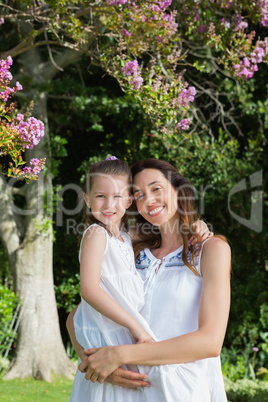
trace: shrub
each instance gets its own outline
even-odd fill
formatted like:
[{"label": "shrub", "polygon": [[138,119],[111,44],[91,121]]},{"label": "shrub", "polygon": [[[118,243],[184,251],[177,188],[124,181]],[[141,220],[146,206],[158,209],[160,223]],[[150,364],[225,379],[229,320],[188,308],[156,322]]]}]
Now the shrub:
[{"label": "shrub", "polygon": [[[14,316],[15,308],[19,305],[19,301],[15,294],[9,289],[2,285],[0,285],[0,320],[1,324],[0,329],[0,355],[3,355],[9,350],[11,342],[12,344],[16,338],[16,334],[13,328],[14,326],[16,317]],[[3,365],[4,360],[3,358],[0,362],[1,367],[5,366]]]},{"label": "shrub", "polygon": [[229,402],[268,402],[268,382],[262,381],[254,381],[247,379],[237,380],[235,383],[225,377],[225,386],[227,397]]}]

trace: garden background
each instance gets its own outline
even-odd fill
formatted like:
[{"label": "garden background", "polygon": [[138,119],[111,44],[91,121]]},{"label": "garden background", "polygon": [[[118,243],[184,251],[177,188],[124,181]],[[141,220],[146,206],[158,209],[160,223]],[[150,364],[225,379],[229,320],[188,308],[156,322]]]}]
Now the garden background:
[{"label": "garden background", "polygon": [[[1,275],[0,294],[0,362],[1,366],[0,395],[5,400],[29,400],[30,393],[45,396],[50,400],[68,400],[71,381],[62,379],[72,377],[74,356],[65,327],[66,316],[79,301],[79,267],[77,258],[79,226],[79,194],[88,166],[95,161],[114,155],[131,163],[149,157],[163,158],[176,166],[180,172],[191,180],[196,189],[197,203],[201,215],[212,227],[214,232],[224,234],[232,247],[232,304],[229,323],[222,353],[222,365],[229,401],[268,401],[268,306],[267,189],[268,71],[268,1],[263,1],[178,1],[60,1],[0,1],[0,58],[10,63],[1,65],[1,115],[0,132],[1,160],[0,191],[0,271]],[[34,141],[30,136],[30,115],[44,122],[45,135]],[[32,158],[47,158],[37,181],[34,170],[28,166]],[[8,69],[23,88],[9,86],[3,75]],[[8,383],[15,381],[18,399],[8,392]],[[52,382],[51,386],[41,381],[30,380],[29,377]],[[28,138],[21,136],[27,127]],[[25,380],[4,380],[24,377]],[[53,397],[55,390],[61,393]]]}]

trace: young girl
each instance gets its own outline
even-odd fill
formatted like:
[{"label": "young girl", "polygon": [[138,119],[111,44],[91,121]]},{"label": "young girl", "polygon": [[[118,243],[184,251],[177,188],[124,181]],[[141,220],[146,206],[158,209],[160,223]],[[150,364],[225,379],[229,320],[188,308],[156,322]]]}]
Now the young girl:
[{"label": "young girl", "polygon": [[[123,161],[110,159],[93,164],[90,170],[86,185],[87,189],[84,195],[89,226],[85,231],[82,238],[79,255],[80,259],[81,303],[78,307],[74,317],[74,325],[76,338],[79,344],[85,349],[107,346],[158,341],[148,324],[139,312],[144,305],[144,297],[143,282],[135,267],[134,258],[130,237],[126,230],[127,219],[126,212],[132,202],[130,194],[131,172],[129,166]],[[165,402],[210,402],[208,385],[198,365],[194,363],[159,366],[128,366],[124,368],[142,372],[148,375],[151,386],[136,390],[132,390],[114,386],[108,383],[100,384],[95,374],[88,381],[84,378],[84,374],[77,370],[70,401],[85,402],[91,401],[102,402]]]}]

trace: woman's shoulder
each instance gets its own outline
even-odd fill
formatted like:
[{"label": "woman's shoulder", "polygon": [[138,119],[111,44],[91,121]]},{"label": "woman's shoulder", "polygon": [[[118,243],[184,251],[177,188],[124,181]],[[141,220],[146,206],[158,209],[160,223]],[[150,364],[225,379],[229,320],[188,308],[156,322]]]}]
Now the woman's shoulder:
[{"label": "woman's shoulder", "polygon": [[231,249],[227,241],[222,237],[215,236],[207,240],[204,245],[202,254],[201,259],[201,270],[203,275],[205,271],[210,272],[215,271],[215,267],[217,267],[217,271],[222,270],[225,272],[230,273],[231,265]]},{"label": "woman's shoulder", "polygon": [[226,239],[222,236],[215,236],[213,237],[208,239],[204,242],[203,249],[203,254],[212,253],[230,253],[230,247]]}]

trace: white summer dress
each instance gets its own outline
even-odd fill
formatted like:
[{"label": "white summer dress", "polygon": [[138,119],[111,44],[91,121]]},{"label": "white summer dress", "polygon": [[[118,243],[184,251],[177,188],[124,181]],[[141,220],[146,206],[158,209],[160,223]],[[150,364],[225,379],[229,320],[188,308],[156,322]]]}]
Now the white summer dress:
[{"label": "white summer dress", "polygon": [[[161,260],[158,259],[147,249],[142,250],[136,260],[136,268],[144,282],[145,300],[145,304],[143,308],[140,312],[146,320],[156,336],[160,340],[165,340],[192,332],[198,330],[198,321],[199,307],[202,284],[202,279],[200,267],[200,263],[202,252],[202,248],[195,262],[199,276],[194,275],[186,265],[182,261],[182,246],[175,251],[167,255]],[[221,367],[220,355],[219,357],[203,359],[196,362],[203,374],[209,387],[210,397],[210,402],[227,402]],[[196,402],[200,402],[197,397]],[[203,246],[208,239],[201,245]]]},{"label": "white summer dress", "polygon": [[[148,374],[152,387],[134,390],[112,385],[108,383],[95,383],[85,380],[84,374],[77,370],[70,399],[71,402],[205,402],[211,402],[207,381],[198,364],[194,363],[157,366],[124,366],[128,369]],[[139,311],[143,309],[148,317],[152,308],[146,310],[144,304],[144,295],[143,282],[138,272],[149,273],[149,269],[140,263],[137,271],[135,267],[134,258],[130,237],[127,233],[121,232],[123,242],[109,235],[105,229],[106,237],[106,246],[103,258],[100,281],[100,287],[137,320],[156,341],[158,340]],[[86,349],[104,346],[118,345],[135,343],[133,338],[127,329],[115,323],[95,310],[82,298],[74,317],[74,327],[77,340],[82,347]],[[169,327],[173,327],[173,318],[172,314],[165,317],[168,312],[162,309],[162,303],[166,303],[164,299],[158,298],[157,316],[153,322],[158,321],[158,326],[162,328],[158,332],[162,335],[164,328],[169,332]],[[169,292],[169,287],[165,287],[165,298]],[[150,304],[152,299],[147,296]],[[142,262],[150,260],[143,258]],[[161,338],[168,339],[169,335]],[[172,304],[169,309],[173,310]],[[148,290],[148,280],[146,280]]]}]

